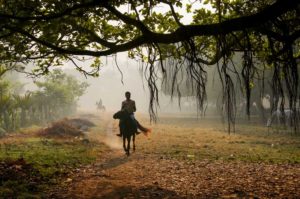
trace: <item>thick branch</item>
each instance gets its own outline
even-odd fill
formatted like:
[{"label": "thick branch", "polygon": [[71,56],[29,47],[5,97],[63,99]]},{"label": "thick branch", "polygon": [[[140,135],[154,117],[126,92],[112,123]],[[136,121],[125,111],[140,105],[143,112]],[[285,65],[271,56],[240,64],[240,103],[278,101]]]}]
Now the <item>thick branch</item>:
[{"label": "thick branch", "polygon": [[81,32],[87,33],[90,37],[91,40],[100,44],[105,47],[110,48],[114,48],[116,47],[115,43],[113,43],[101,38],[97,33],[87,28],[80,26],[75,23],[72,23],[73,28],[74,27]]},{"label": "thick branch", "polygon": [[[167,34],[162,34],[149,31],[143,23],[128,16],[124,15],[114,8],[106,4],[104,5],[109,11],[114,13],[118,17],[126,23],[133,25],[140,29],[143,34],[126,43],[113,46],[105,44],[110,48],[108,50],[100,51],[79,50],[72,48],[63,48],[38,38],[26,31],[19,28],[7,26],[5,27],[8,29],[26,36],[36,42],[63,54],[83,55],[98,56],[104,56],[124,51],[127,51],[145,44],[149,44],[158,43],[167,44],[185,41],[190,38],[196,36],[209,36],[225,34],[236,31],[239,31],[251,28],[260,30],[258,28],[270,20],[274,19],[290,10],[292,10],[296,8],[300,2],[292,0],[278,0],[276,3],[266,8],[258,13],[252,15],[229,20],[218,23],[207,25],[188,25],[179,27],[175,32]],[[100,44],[104,44],[101,40]]]},{"label": "thick branch", "polygon": [[168,34],[164,34],[152,33],[151,37],[153,37],[153,42],[162,43],[173,43],[181,41],[191,37],[198,36],[207,36],[227,34],[231,32],[239,31],[247,29],[259,29],[260,26],[273,19],[274,19],[290,10],[296,9],[300,2],[300,1],[288,0],[278,0],[277,2],[261,11],[255,14],[248,16],[241,17],[225,21],[218,23],[207,25],[190,25],[179,27],[175,32]]},{"label": "thick branch", "polygon": [[79,55],[98,56],[105,56],[113,54],[119,52],[127,51],[133,48],[143,45],[145,41],[143,37],[138,37],[127,43],[119,45],[117,45],[113,48],[108,49],[110,50],[100,51],[80,50],[79,50],[72,48],[63,48],[46,41],[38,38],[28,32],[24,30],[13,27],[5,26],[4,28],[21,34],[29,38],[35,42],[45,46],[58,52],[58,53],[65,54]]}]

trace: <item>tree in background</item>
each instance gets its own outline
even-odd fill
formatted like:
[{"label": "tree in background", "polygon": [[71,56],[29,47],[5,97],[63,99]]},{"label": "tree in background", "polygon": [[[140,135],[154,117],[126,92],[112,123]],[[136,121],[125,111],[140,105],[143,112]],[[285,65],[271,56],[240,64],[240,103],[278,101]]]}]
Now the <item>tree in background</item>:
[{"label": "tree in background", "polygon": [[8,131],[12,131],[24,126],[35,124],[39,124],[59,118],[61,118],[69,115],[75,113],[79,97],[83,95],[88,85],[87,83],[78,81],[74,76],[67,75],[60,70],[54,70],[45,77],[43,81],[35,82],[39,89],[36,91],[28,91],[24,94],[17,94],[12,87],[12,83],[9,81],[0,80],[0,127]]},{"label": "tree in background", "polygon": [[52,72],[48,74],[50,75],[45,76],[45,81],[41,82],[35,82],[41,92],[44,93],[44,105],[45,115],[51,115],[55,117],[60,117],[74,113],[76,110],[77,104],[76,104],[80,96],[82,96],[88,86],[88,84],[84,82],[82,83],[78,82],[73,76],[66,75],[60,70],[55,70]]}]

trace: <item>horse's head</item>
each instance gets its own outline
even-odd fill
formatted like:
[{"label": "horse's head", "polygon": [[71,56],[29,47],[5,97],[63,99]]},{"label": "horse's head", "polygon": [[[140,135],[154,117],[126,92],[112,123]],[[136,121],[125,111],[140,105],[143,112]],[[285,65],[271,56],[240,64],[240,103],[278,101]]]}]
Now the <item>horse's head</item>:
[{"label": "horse's head", "polygon": [[116,112],[113,116],[114,119],[118,119],[123,120],[127,118],[128,116],[129,118],[129,115],[127,111],[121,111],[123,110]]}]

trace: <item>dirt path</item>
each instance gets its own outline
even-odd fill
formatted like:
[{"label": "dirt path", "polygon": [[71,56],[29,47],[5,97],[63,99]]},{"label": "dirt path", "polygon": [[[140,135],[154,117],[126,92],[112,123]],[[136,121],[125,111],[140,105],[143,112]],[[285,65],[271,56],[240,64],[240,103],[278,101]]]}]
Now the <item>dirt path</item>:
[{"label": "dirt path", "polygon": [[299,193],[300,187],[300,164],[273,164],[230,162],[203,160],[179,160],[168,158],[159,154],[142,152],[137,149],[137,152],[128,157],[125,156],[121,147],[121,140],[115,136],[117,125],[109,121],[106,126],[106,135],[100,139],[111,148],[100,155],[98,160],[94,164],[80,168],[69,176],[60,188],[51,196],[54,198],[221,198],[252,198],[256,197],[279,198],[296,198],[300,197]]}]

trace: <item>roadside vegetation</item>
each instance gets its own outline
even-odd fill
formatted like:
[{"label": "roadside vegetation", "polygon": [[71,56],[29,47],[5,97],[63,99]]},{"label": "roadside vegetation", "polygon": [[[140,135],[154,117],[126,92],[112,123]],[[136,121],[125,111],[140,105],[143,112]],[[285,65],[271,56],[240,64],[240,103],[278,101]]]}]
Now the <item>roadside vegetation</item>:
[{"label": "roadside vegetation", "polygon": [[17,130],[22,127],[26,127],[32,125],[38,125],[67,116],[76,112],[77,102],[80,96],[82,96],[88,86],[88,84],[84,82],[79,82],[74,76],[67,75],[60,70],[54,70],[46,76],[43,80],[35,81],[36,90],[32,91],[26,91],[21,83],[15,80],[14,81],[3,78],[0,79],[0,136],[8,132]]},{"label": "roadside vegetation", "polygon": [[[38,198],[52,195],[48,191],[51,187],[72,180],[65,177],[66,175],[85,165],[95,162],[97,156],[105,150],[105,146],[97,142],[89,141],[78,127],[70,125],[66,122],[71,121],[66,119],[52,124],[50,127],[42,129],[37,127],[24,129],[5,137],[0,140],[0,197],[9,198]],[[78,121],[85,121],[78,119]]]}]

